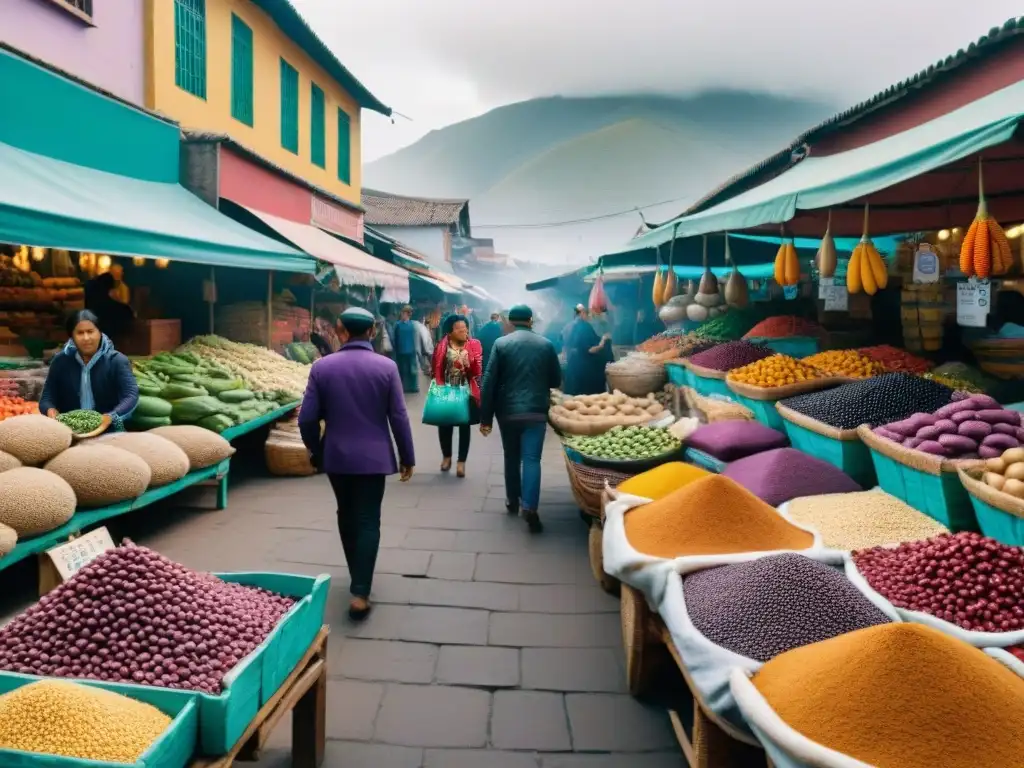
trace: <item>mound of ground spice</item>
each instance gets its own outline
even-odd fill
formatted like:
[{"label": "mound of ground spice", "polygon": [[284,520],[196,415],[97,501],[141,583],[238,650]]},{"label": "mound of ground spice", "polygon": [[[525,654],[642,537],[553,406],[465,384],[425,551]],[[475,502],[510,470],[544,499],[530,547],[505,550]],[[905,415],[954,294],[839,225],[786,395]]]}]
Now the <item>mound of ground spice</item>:
[{"label": "mound of ground spice", "polygon": [[630,545],[639,552],[655,557],[670,558],[684,556],[806,549],[813,545],[813,536],[782,518],[775,509],[729,478],[712,474],[650,503],[630,510],[625,516],[625,533]]},{"label": "mound of ground spice", "polygon": [[629,478],[619,484],[617,488],[621,492],[654,500],[659,499],[695,481],[711,475],[708,471],[684,462],[668,462],[652,469]]},{"label": "mound of ground spice", "polygon": [[878,768],[1007,768],[1024,763],[1024,679],[981,651],[929,627],[906,623],[892,623],[864,629],[783,653],[770,661],[751,680],[782,720],[812,741]]}]

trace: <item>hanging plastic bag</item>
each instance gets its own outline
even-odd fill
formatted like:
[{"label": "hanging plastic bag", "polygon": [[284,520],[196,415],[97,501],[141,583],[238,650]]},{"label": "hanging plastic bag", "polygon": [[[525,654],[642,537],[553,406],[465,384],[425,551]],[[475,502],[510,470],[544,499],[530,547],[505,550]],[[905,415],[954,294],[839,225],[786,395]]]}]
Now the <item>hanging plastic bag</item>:
[{"label": "hanging plastic bag", "polygon": [[590,293],[588,304],[590,313],[603,313],[607,311],[608,307],[608,301],[604,284],[603,274],[599,273],[596,278]]},{"label": "hanging plastic bag", "polygon": [[434,426],[455,426],[468,424],[470,420],[469,391],[468,385],[457,386],[449,384],[440,385],[435,381],[431,381],[423,411],[422,420],[424,424]]}]

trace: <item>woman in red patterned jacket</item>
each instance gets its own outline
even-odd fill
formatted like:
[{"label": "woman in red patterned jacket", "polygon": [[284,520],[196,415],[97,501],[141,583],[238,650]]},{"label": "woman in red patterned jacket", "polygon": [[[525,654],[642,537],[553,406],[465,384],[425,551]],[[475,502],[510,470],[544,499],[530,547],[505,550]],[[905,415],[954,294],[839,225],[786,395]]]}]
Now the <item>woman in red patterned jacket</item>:
[{"label": "woman in red patterned jacket", "polygon": [[[468,384],[470,391],[470,421],[458,426],[459,440],[456,473],[459,478],[465,477],[465,467],[470,445],[471,425],[479,424],[480,384],[482,369],[483,350],[479,340],[470,338],[467,317],[460,315],[451,315],[444,321],[444,334],[434,350],[432,365],[432,378],[440,385],[448,384],[458,386]],[[441,467],[442,472],[450,472],[452,461],[454,430],[453,426],[439,426],[438,431],[443,460]]]}]

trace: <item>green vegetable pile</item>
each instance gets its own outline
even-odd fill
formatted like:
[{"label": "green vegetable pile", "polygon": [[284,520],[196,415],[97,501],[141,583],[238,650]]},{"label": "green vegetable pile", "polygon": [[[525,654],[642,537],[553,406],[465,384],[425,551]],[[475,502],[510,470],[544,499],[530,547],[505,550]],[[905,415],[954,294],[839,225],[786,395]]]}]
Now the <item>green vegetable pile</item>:
[{"label": "green vegetable pile", "polygon": [[86,434],[94,431],[100,427],[103,419],[102,414],[91,410],[73,410],[59,415],[56,420],[68,427],[76,434]]},{"label": "green vegetable pile", "polygon": [[707,321],[695,329],[692,333],[703,338],[721,341],[730,341],[739,340],[762,319],[760,311],[751,309],[739,309],[733,308],[727,313]]},{"label": "green vegetable pile", "polygon": [[624,461],[628,460],[652,458],[680,449],[681,443],[664,428],[644,426],[632,426],[628,427],[616,426],[604,434],[593,436],[578,436],[566,440],[566,445],[589,457]]},{"label": "green vegetable pile", "polygon": [[[194,424],[220,433],[229,428],[258,418],[301,398],[301,393],[288,388],[278,388],[255,391],[247,386],[247,377],[236,371],[234,366],[220,361],[213,356],[204,356],[183,347],[174,353],[161,353],[149,358],[133,360],[133,371],[139,387],[140,400],[128,426],[134,430],[144,430],[175,424]],[[286,365],[297,365],[277,356]],[[250,380],[258,379],[255,373]]]}]

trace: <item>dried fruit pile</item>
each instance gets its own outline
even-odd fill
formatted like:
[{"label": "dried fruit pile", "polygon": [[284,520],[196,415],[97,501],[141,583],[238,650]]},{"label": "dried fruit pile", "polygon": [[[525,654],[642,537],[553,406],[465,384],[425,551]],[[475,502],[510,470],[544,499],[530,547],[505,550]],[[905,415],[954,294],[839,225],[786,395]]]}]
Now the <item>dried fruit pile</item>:
[{"label": "dried fruit pile", "polygon": [[926,613],[971,631],[1004,632],[1024,629],[1024,548],[1005,545],[976,533],[964,532],[939,536],[925,541],[905,543],[894,549],[880,547],[854,552],[854,562],[870,586],[899,608]]},{"label": "dried fruit pile", "polygon": [[860,379],[873,377],[885,372],[885,368],[880,364],[854,350],[830,350],[817,353],[803,359],[804,363],[819,369],[829,375]]},{"label": "dried fruit pile", "polygon": [[744,341],[734,341],[717,345],[705,351],[692,355],[689,359],[693,364],[703,368],[718,371],[729,371],[749,364],[775,354],[770,348]]},{"label": "dried fruit pile", "polygon": [[0,630],[0,670],[54,677],[77,677],[219,693],[224,675],[263,642],[295,601],[268,591],[223,581],[209,574],[193,571],[154,552],[126,541],[124,545],[102,555]]},{"label": "dried fruit pile", "polygon": [[954,392],[946,386],[905,373],[891,373],[847,384],[829,390],[796,396],[780,401],[783,406],[837,429],[853,429],[864,423],[873,427],[904,419],[920,411],[934,411],[951,402]]},{"label": "dried fruit pile", "polygon": [[792,499],[786,511],[793,520],[817,531],[827,547],[844,550],[853,550],[920,540],[950,532],[946,527],[900,500],[878,489],[862,492],[808,496]]},{"label": "dried fruit pile", "polygon": [[933,365],[929,360],[919,357],[899,348],[888,345],[877,345],[858,349],[859,353],[880,364],[889,372],[924,373],[932,369]]},{"label": "dried fruit pile", "polygon": [[786,651],[870,626],[886,623],[891,620],[856,588],[839,570],[797,554],[788,553],[756,559],[750,562],[708,569],[691,574],[684,579],[683,586],[688,615],[696,628],[710,641],[745,657],[765,662]]},{"label": "dried fruit pile", "polygon": [[825,377],[824,373],[818,369],[786,355],[776,354],[729,372],[727,379],[752,386],[767,388],[776,388]]}]

